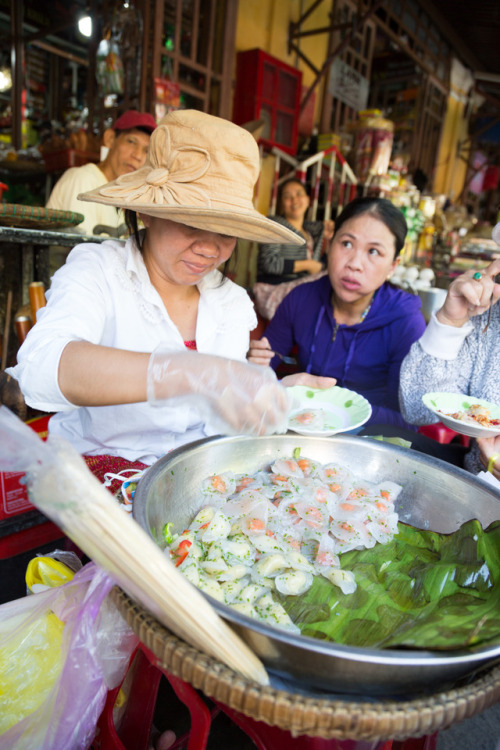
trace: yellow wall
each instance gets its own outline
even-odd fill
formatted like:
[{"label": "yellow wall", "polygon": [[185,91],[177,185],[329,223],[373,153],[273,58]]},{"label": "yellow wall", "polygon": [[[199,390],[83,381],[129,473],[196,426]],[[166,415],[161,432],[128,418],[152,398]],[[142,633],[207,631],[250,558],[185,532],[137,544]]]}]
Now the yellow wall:
[{"label": "yellow wall", "polygon": [[472,73],[453,57],[451,67],[450,92],[448,99],[447,107],[436,164],[433,186],[433,192],[447,195],[451,201],[458,199],[461,193],[465,182],[467,169],[467,151],[461,147],[467,141],[468,121],[465,117],[466,108],[469,92],[473,83]]},{"label": "yellow wall", "polygon": [[453,201],[460,195],[464,184],[466,173],[466,162],[458,158],[457,151],[460,143],[464,141],[467,131],[467,122],[464,118],[464,104],[453,96],[448,97],[447,109],[436,164],[433,188],[434,193],[445,194]]},{"label": "yellow wall", "polygon": [[[307,64],[294,52],[288,53],[288,37],[290,21],[297,21],[310,5],[310,1],[300,0],[252,0],[248,2],[240,2],[239,7],[236,34],[236,52],[257,48],[302,71],[302,85],[309,89],[315,78],[315,74]],[[237,263],[233,269],[237,283],[250,287],[255,280],[257,251],[254,243],[239,242]],[[296,40],[297,45],[303,53],[317,69],[321,69],[328,52],[328,33],[324,32],[320,34]],[[256,208],[264,215],[268,213],[274,172],[274,156],[267,154],[263,159],[256,203]],[[330,22],[331,0],[323,0],[302,26],[303,31],[328,26]],[[323,82],[316,88],[315,121],[319,119]]]},{"label": "yellow wall", "polygon": [[[303,0],[251,0],[251,2],[240,2],[239,7],[236,34],[236,52],[256,48],[260,48],[269,54],[302,71],[303,86],[310,87],[316,75],[307,64],[302,61],[295,52],[288,54],[288,37],[290,21],[297,21],[300,16],[310,5]],[[297,45],[316,68],[320,69],[327,55],[328,43],[328,33],[323,33],[297,40]],[[307,19],[302,27],[303,31],[324,27],[330,23],[329,14],[331,7],[331,0],[324,0]],[[319,95],[315,101],[318,108]]]}]

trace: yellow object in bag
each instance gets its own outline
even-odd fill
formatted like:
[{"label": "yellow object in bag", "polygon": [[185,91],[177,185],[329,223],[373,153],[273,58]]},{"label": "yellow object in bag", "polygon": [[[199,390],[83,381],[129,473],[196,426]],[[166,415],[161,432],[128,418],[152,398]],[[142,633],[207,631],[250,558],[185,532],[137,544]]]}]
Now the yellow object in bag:
[{"label": "yellow object in bag", "polygon": [[33,593],[58,586],[71,581],[75,572],[63,563],[51,557],[38,556],[32,559],[27,566],[26,577],[26,583],[29,590]]},{"label": "yellow object in bag", "polygon": [[4,644],[0,648],[0,732],[0,746],[2,736],[7,730],[40,707],[60,675],[63,659],[61,647],[64,623],[48,609],[39,606],[42,601],[36,596],[35,613],[31,613],[24,604],[28,606],[35,601],[35,596],[2,607],[7,611],[12,608],[13,617],[0,622],[0,641]]}]

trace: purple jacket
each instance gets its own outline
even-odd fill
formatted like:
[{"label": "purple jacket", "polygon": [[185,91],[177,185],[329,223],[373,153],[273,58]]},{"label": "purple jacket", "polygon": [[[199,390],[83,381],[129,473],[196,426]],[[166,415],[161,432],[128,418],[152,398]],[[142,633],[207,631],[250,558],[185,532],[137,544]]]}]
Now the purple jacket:
[{"label": "purple jacket", "polygon": [[[350,326],[340,324],[334,337],[335,323],[330,299],[332,290],[328,275],[316,281],[301,285],[291,291],[283,300],[264,333],[272,349],[286,355],[297,345],[301,370],[314,374],[335,377],[338,385],[362,394],[372,404],[372,415],[368,423],[379,424],[394,424],[410,428],[400,414],[398,400],[399,378],[401,363],[413,343],[422,335],[426,325],[420,310],[421,304],[419,297],[384,283],[376,293],[364,322]],[[276,356],[270,364],[275,368],[281,363]]]}]

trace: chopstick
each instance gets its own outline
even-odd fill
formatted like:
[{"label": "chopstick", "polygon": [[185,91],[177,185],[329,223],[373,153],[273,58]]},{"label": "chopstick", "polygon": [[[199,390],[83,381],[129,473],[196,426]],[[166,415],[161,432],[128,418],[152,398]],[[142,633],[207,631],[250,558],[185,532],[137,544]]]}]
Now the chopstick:
[{"label": "chopstick", "polygon": [[488,310],[487,322],[482,331],[482,334],[486,332],[490,324],[493,298],[493,293],[490,302],[490,306]]},{"label": "chopstick", "polygon": [[81,457],[69,444],[43,444],[37,435],[7,410],[0,406],[0,437],[11,453],[19,458],[12,464],[20,469],[19,456],[29,456],[21,460],[28,474],[28,485],[32,502],[59,526],[91,559],[110,573],[125,592],[138,601],[164,625],[180,637],[200,650],[216,658],[245,677],[263,685],[269,684],[269,678],[263,664],[249,647],[226,623],[197,589],[180,573],[138,523],[122,510],[118,504],[91,473]]}]

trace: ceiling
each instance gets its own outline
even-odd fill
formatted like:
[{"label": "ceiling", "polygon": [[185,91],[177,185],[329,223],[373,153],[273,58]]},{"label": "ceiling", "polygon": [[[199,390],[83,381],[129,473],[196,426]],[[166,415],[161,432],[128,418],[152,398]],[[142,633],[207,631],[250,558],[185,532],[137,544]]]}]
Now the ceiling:
[{"label": "ceiling", "polygon": [[462,52],[468,59],[464,61],[474,71],[480,71],[498,74],[500,79],[500,57],[498,48],[500,40],[500,3],[496,0],[477,0],[473,4],[468,0],[426,0],[421,4],[431,6],[433,15],[440,20],[443,30],[450,29],[462,44]]},{"label": "ceiling", "polygon": [[486,108],[500,112],[500,0],[477,0],[473,4],[468,0],[420,0],[421,5],[427,9],[459,54],[461,61],[469,68],[476,78],[476,89],[487,96]]},{"label": "ceiling", "polygon": [[[476,0],[473,4],[468,0],[414,0],[434,21],[457,53],[460,61],[475,74],[477,90],[486,97],[482,110],[487,114],[500,117],[500,0]],[[88,42],[76,32],[75,21],[92,7],[109,10],[121,0],[44,0],[24,0],[25,16],[25,35],[36,44],[52,43],[57,47],[70,51],[82,58],[87,56]],[[0,38],[6,38],[10,32],[8,14],[0,13]],[[102,21],[102,12],[95,14],[99,26]],[[0,5],[7,5],[9,0],[0,1]],[[17,0],[10,0],[12,9]]]}]

